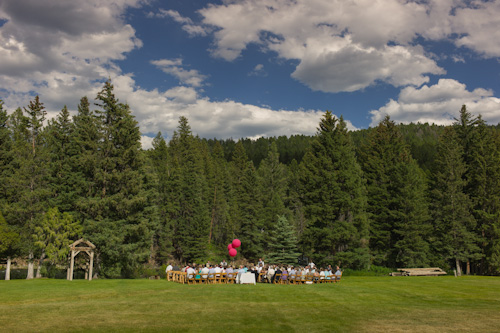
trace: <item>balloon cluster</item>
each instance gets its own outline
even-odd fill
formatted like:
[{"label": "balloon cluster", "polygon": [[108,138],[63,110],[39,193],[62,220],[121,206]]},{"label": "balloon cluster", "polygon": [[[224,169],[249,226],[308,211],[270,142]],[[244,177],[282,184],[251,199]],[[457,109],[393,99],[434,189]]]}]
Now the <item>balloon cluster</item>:
[{"label": "balloon cluster", "polygon": [[228,252],[230,257],[235,257],[237,254],[237,250],[235,249],[241,246],[241,242],[239,239],[235,239],[231,242],[233,243],[228,244]]}]

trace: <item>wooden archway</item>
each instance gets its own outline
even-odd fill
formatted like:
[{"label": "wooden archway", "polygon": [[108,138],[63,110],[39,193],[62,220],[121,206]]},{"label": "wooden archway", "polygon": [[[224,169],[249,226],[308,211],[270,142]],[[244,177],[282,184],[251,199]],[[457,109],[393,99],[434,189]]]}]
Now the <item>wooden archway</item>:
[{"label": "wooden archway", "polygon": [[90,259],[88,277],[89,281],[92,281],[93,265],[94,255],[94,251],[97,247],[89,241],[82,239],[80,239],[69,245],[71,251],[70,258],[70,266],[68,270],[67,280],[73,281],[74,259],[79,253],[83,251],[88,255]]}]

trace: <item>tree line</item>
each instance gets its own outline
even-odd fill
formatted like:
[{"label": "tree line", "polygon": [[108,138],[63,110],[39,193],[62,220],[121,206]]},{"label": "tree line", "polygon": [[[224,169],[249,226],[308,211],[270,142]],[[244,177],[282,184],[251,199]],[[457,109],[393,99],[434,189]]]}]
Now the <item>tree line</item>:
[{"label": "tree line", "polygon": [[96,271],[103,277],[134,277],[145,266],[158,266],[173,260],[180,262],[202,262],[227,257],[227,245],[234,237],[241,240],[238,258],[255,261],[263,256],[268,262],[296,263],[299,256],[310,258],[318,265],[336,264],[355,269],[367,269],[372,265],[391,267],[439,266],[469,273],[495,275],[500,273],[500,131],[462,107],[459,118],[450,126],[421,124],[397,125],[387,117],[374,128],[353,132],[348,131],[344,120],[326,111],[319,123],[316,135],[234,140],[203,139],[193,134],[187,118],[180,117],[178,126],[168,142],[158,133],[150,150],[141,150],[139,126],[129,107],[115,97],[112,84],[108,80],[97,95],[93,107],[85,96],[79,101],[77,114],[72,117],[65,106],[55,118],[46,121],[45,107],[37,95],[27,106],[8,114],[0,101],[0,257],[7,259],[23,257],[28,261],[28,278],[35,276],[34,262],[38,262],[36,276],[42,266],[50,267],[67,262],[68,245],[82,236],[97,246]]}]

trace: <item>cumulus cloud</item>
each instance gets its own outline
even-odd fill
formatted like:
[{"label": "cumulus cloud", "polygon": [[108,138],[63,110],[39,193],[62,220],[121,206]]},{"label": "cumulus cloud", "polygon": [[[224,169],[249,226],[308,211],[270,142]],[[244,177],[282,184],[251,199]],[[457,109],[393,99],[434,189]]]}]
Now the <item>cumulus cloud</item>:
[{"label": "cumulus cloud", "polygon": [[492,91],[478,88],[471,91],[467,90],[466,85],[455,80],[449,79],[440,79],[437,84],[430,86],[425,85],[420,88],[410,87],[406,87],[401,91],[397,100],[391,100],[384,106],[377,110],[370,111],[372,118],[371,126],[376,126],[388,114],[394,122],[412,123],[433,123],[443,125],[449,125],[457,118],[462,105],[467,105],[468,110],[476,115],[481,114],[484,120],[490,123],[500,123],[500,99],[493,96]]},{"label": "cumulus cloud", "polygon": [[262,64],[257,64],[254,68],[253,70],[248,73],[249,76],[253,76],[266,77],[268,74],[264,68],[264,65]]},{"label": "cumulus cloud", "polygon": [[382,1],[362,0],[345,1],[341,0],[242,0],[224,2],[220,5],[211,5],[199,11],[203,17],[203,25],[215,27],[213,55],[231,61],[237,59],[250,43],[258,44],[265,50],[276,52],[283,59],[298,60],[298,64],[292,76],[312,89],[327,92],[356,91],[380,82],[386,82],[397,87],[409,85],[419,86],[429,81],[429,74],[441,75],[446,72],[420,47],[416,46],[418,38],[433,40],[447,39],[459,46],[465,46],[487,56],[500,56],[500,29],[500,3],[496,1],[475,1],[445,0],[411,1],[389,0]]},{"label": "cumulus cloud", "polygon": [[[300,134],[313,135],[324,112],[316,110],[274,110],[270,108],[240,103],[232,100],[214,101],[197,95],[196,91],[190,87],[176,87],[164,92],[154,90],[150,91],[142,89],[136,87],[134,79],[128,75],[118,75],[111,78],[115,87],[115,95],[130,106],[136,118],[139,122],[142,133],[148,137],[154,137],[160,130],[165,137],[170,137],[177,127],[180,115],[188,118],[193,133],[206,138],[231,138],[238,139],[243,137],[256,138],[263,136],[274,136]],[[145,148],[149,148],[149,139],[143,137],[142,142]],[[348,129],[353,130],[357,129],[347,120]]]},{"label": "cumulus cloud", "polygon": [[179,12],[172,10],[159,9],[158,13],[149,13],[148,15],[149,17],[170,18],[176,22],[181,24],[183,29],[192,37],[197,36],[206,36],[209,30],[208,28],[203,26],[194,24],[192,20],[187,17],[183,17]]},{"label": "cumulus cloud", "polygon": [[[196,88],[202,86],[207,77],[194,69],[187,69],[180,58],[154,60],[150,62],[166,73],[175,77],[183,84],[165,91],[147,90],[138,87],[132,74],[123,73],[114,61],[124,58],[127,53],[143,44],[135,35],[135,30],[121,19],[126,7],[139,5],[140,1],[115,1],[112,5],[98,0],[79,2],[46,1],[43,5],[37,0],[6,0],[0,4],[0,17],[6,20],[0,28],[0,87],[6,108],[11,111],[17,107],[27,105],[35,91],[47,108],[49,118],[55,116],[65,104],[74,113],[80,97],[87,96],[92,100],[103,85],[104,79],[111,78],[115,88],[115,94],[121,101],[129,104],[143,134],[141,141],[144,148],[150,148],[153,136],[160,130],[169,137],[177,127],[180,115],[188,117],[194,132],[202,137],[233,138],[299,134],[314,134],[322,113],[315,110],[277,110],[245,104],[230,100],[216,101],[200,96]],[[168,13],[177,20],[189,24],[190,20]],[[255,71],[263,71],[263,66],[256,66]]]},{"label": "cumulus cloud", "polygon": [[196,70],[192,69],[188,70],[184,69],[182,63],[182,59],[172,59],[174,60],[166,59],[159,60],[155,60],[151,61],[151,63],[161,69],[165,73],[171,75],[175,77],[183,84],[189,85],[195,87],[200,87],[203,85],[203,81],[208,77],[202,74],[201,74]]}]

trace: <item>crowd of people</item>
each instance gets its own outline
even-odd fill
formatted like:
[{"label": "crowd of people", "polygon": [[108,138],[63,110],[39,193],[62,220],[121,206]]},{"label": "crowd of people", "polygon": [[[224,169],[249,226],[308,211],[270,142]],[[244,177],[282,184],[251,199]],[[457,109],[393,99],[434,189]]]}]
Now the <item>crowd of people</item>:
[{"label": "crowd of people", "polygon": [[313,282],[323,280],[339,280],[343,273],[337,265],[335,271],[331,265],[319,268],[312,262],[305,266],[301,266],[274,264],[266,265],[261,258],[257,264],[235,266],[229,264],[224,260],[218,264],[212,264],[210,261],[205,264],[189,264],[183,267],[168,265],[166,269],[167,274],[171,271],[178,271],[185,272],[188,278],[202,279],[212,278],[221,273],[226,273],[227,277],[237,276],[246,273],[251,273],[255,274],[255,281],[265,283],[276,283],[281,281],[294,280],[308,280]]}]

